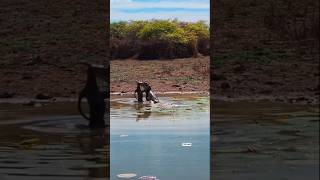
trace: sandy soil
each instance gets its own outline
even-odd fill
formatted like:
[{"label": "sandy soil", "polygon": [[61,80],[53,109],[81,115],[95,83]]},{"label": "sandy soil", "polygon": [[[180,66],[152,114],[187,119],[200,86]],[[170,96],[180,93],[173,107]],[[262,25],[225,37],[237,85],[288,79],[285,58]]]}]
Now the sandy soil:
[{"label": "sandy soil", "polygon": [[[212,85],[210,93],[213,98],[226,101],[242,100],[257,101],[270,101],[286,103],[303,104],[319,104],[319,74],[318,65],[312,62],[290,61],[282,61],[272,60],[266,63],[254,61],[224,61],[219,64],[212,63],[211,78]],[[120,60],[112,61],[111,66],[111,93],[132,93],[135,88],[135,80],[144,80],[150,82],[155,92],[159,93],[168,92],[209,92],[209,57],[198,58],[180,59],[172,61],[168,60],[147,61],[127,60]]]},{"label": "sandy soil", "polygon": [[[242,100],[247,100],[251,101],[262,100],[299,104],[319,104],[319,73],[318,66],[313,63],[306,62],[302,63],[292,61],[288,62],[271,61],[266,64],[258,63],[254,61],[250,62],[224,61],[217,65],[212,64],[213,70],[211,70],[211,96],[215,99],[227,101]],[[110,93],[115,94],[130,94],[135,91],[136,81],[146,81],[150,83],[154,91],[158,94],[169,92],[182,92],[189,93],[210,92],[209,79],[209,65],[210,61],[209,57],[202,57],[200,58],[194,58],[170,60],[157,60],[143,61],[128,59],[130,60],[115,60],[111,62],[110,75]],[[1,102],[12,101],[12,99],[30,98],[43,99],[76,98],[78,93],[83,87],[86,79],[84,67],[76,66],[73,68],[59,68],[47,65],[42,65],[42,68],[31,71],[32,67],[28,67],[22,71],[18,69],[6,69],[0,72],[3,76],[0,80],[1,84],[6,84],[5,88],[0,89]]]},{"label": "sandy soil", "polygon": [[110,83],[111,93],[116,92],[129,93],[134,92],[136,85],[136,81],[145,81],[149,82],[155,92],[166,92],[175,91],[182,92],[205,91],[209,92],[209,57],[205,57],[201,58],[190,58],[186,59],[166,60],[151,60],[147,61],[133,60],[115,60],[111,62],[111,72]]},{"label": "sandy soil", "polygon": [[215,98],[252,100],[265,100],[299,104],[319,104],[319,65],[312,62],[305,62],[303,63],[295,61],[272,61],[267,64],[262,64],[255,62],[250,63],[228,62],[230,63],[225,62],[213,70],[212,79],[212,94]]},{"label": "sandy soil", "polygon": [[[249,0],[243,1],[229,0],[227,1],[217,1],[211,5],[210,23],[212,36],[211,43],[211,49],[214,63],[212,68],[214,74],[211,85],[213,92],[213,97],[218,98],[223,97],[228,100],[241,99],[247,99],[251,100],[260,99],[267,99],[273,101],[308,104],[309,103],[319,103],[319,11],[319,1],[294,1],[286,0],[282,1],[272,0],[268,1],[258,0]],[[303,31],[303,33],[297,33],[297,31]],[[309,10],[302,12],[302,9]],[[303,27],[302,24],[308,24]]]},{"label": "sandy soil", "polygon": [[106,30],[109,27],[105,20],[108,19],[108,2],[103,0],[91,1],[74,0],[70,1],[58,1],[36,0],[31,2],[16,0],[5,0],[0,2],[0,99],[21,98],[34,98],[47,99],[53,97],[76,97],[78,93],[84,85],[86,76],[84,67],[78,66],[77,63],[84,62],[103,64],[108,64],[108,34]]}]

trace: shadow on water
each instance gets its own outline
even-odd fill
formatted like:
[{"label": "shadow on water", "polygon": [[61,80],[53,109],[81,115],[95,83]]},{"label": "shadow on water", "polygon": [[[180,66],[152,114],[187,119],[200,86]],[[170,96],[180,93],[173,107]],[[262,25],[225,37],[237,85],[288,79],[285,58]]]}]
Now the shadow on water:
[{"label": "shadow on water", "polygon": [[213,178],[221,180],[246,179],[246,180],[255,179],[267,180],[270,179],[279,180],[288,179],[292,180],[299,179],[307,179],[314,180],[319,179],[319,112],[318,107],[260,103],[247,103],[243,102],[235,103],[230,103],[214,102],[211,114],[211,136],[212,145],[211,150],[212,161],[211,164],[212,169],[211,173]]},{"label": "shadow on water", "polygon": [[109,168],[108,164],[109,160],[109,133],[107,129],[103,129],[94,131],[84,127],[89,123],[81,118],[74,109],[74,104],[55,104],[37,108],[18,105],[6,105],[0,106],[0,130],[1,134],[0,139],[0,179],[29,179],[27,180],[64,179],[68,180],[77,179],[106,179],[109,175]]}]

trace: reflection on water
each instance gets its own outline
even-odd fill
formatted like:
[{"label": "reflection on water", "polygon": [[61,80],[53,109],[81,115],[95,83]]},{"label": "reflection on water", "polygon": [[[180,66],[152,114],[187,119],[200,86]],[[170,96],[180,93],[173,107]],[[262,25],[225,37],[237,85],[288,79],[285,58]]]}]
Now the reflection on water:
[{"label": "reflection on water", "polygon": [[248,103],[223,103],[215,102],[211,111],[213,123],[211,127],[212,135],[212,147],[211,152],[212,156],[211,171],[212,175],[215,179],[224,180],[242,179],[247,180],[265,180],[285,180],[283,179],[297,180],[306,179],[311,180],[315,180],[319,179],[319,112],[318,107],[283,105]]},{"label": "reflection on water", "polygon": [[108,133],[104,130],[91,131],[86,128],[87,122],[80,117],[76,115],[74,104],[60,104],[36,108],[17,105],[0,105],[0,130],[1,134],[0,139],[0,179],[19,179],[36,180],[59,179],[68,180],[77,179],[85,179],[89,180],[96,179],[106,179],[109,175],[108,168],[108,163],[109,151],[107,146],[109,138]]},{"label": "reflection on water", "polygon": [[[209,99],[205,97],[162,97],[159,104],[137,104],[134,99],[127,98],[111,100],[111,130],[110,151],[111,175],[110,179],[114,180],[118,179],[117,175],[127,173],[133,173],[138,176],[130,179],[137,179],[142,176],[155,176],[161,180],[209,180],[209,164],[210,160],[209,153],[209,127]],[[181,143],[192,143],[192,147],[184,147]]]}]

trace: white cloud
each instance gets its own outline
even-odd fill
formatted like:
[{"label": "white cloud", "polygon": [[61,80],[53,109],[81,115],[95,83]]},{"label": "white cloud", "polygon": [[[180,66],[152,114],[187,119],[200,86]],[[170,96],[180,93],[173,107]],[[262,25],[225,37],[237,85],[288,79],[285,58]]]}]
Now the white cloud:
[{"label": "white cloud", "polygon": [[[141,1],[137,2],[132,0],[111,0],[111,21],[117,21],[121,20],[125,21],[130,20],[137,20],[160,19],[178,19],[184,21],[193,21],[204,20],[209,22],[209,12],[210,6],[209,1],[192,1],[194,0],[178,1],[175,2],[171,1],[147,2],[143,2]],[[154,12],[150,11],[150,9],[157,10]],[[173,9],[180,9],[179,11]]]},{"label": "white cloud", "polygon": [[110,3],[111,4],[119,4],[126,3],[130,3],[133,1],[131,0],[111,0]]},{"label": "white cloud", "polygon": [[174,8],[193,9],[209,9],[209,4],[205,2],[170,2],[166,1],[154,2],[136,2],[128,0],[112,0],[116,2],[112,3],[111,4],[111,9],[117,9],[121,10],[128,9],[133,9],[152,8]]},{"label": "white cloud", "polygon": [[181,21],[191,22],[195,22],[201,20],[207,21],[209,24],[209,13],[204,12],[200,13],[195,13],[189,12],[191,13],[186,14],[186,12],[162,12],[152,13],[146,12],[134,13],[136,14],[121,12],[116,11],[111,13],[111,21],[122,21],[137,20],[141,20],[160,19],[177,19]]}]

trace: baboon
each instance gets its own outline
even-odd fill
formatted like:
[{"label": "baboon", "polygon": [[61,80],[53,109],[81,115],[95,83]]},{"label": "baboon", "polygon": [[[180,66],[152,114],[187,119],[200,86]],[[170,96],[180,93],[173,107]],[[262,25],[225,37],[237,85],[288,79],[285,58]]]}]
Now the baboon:
[{"label": "baboon", "polygon": [[[159,100],[153,92],[152,93],[151,86],[146,82],[138,82],[137,80],[137,87],[135,91],[135,96],[139,102],[143,102],[143,93],[147,94],[146,95],[146,100],[148,101],[152,100],[154,103],[158,103],[159,101]],[[136,97],[136,93],[137,93],[138,97]]]},{"label": "baboon", "polygon": [[[104,84],[106,83],[107,73],[108,73],[107,69],[102,66],[96,65],[84,64],[88,66],[87,73],[87,81],[85,86],[83,90],[79,93],[78,104],[78,109],[80,113],[83,117],[89,121],[89,127],[92,128],[101,128],[105,127],[104,115],[106,110],[106,104],[105,99],[107,98],[108,94],[107,88],[100,84]],[[82,111],[81,104],[83,98],[86,98],[89,106],[89,117]],[[101,82],[98,83],[99,78]]]}]

